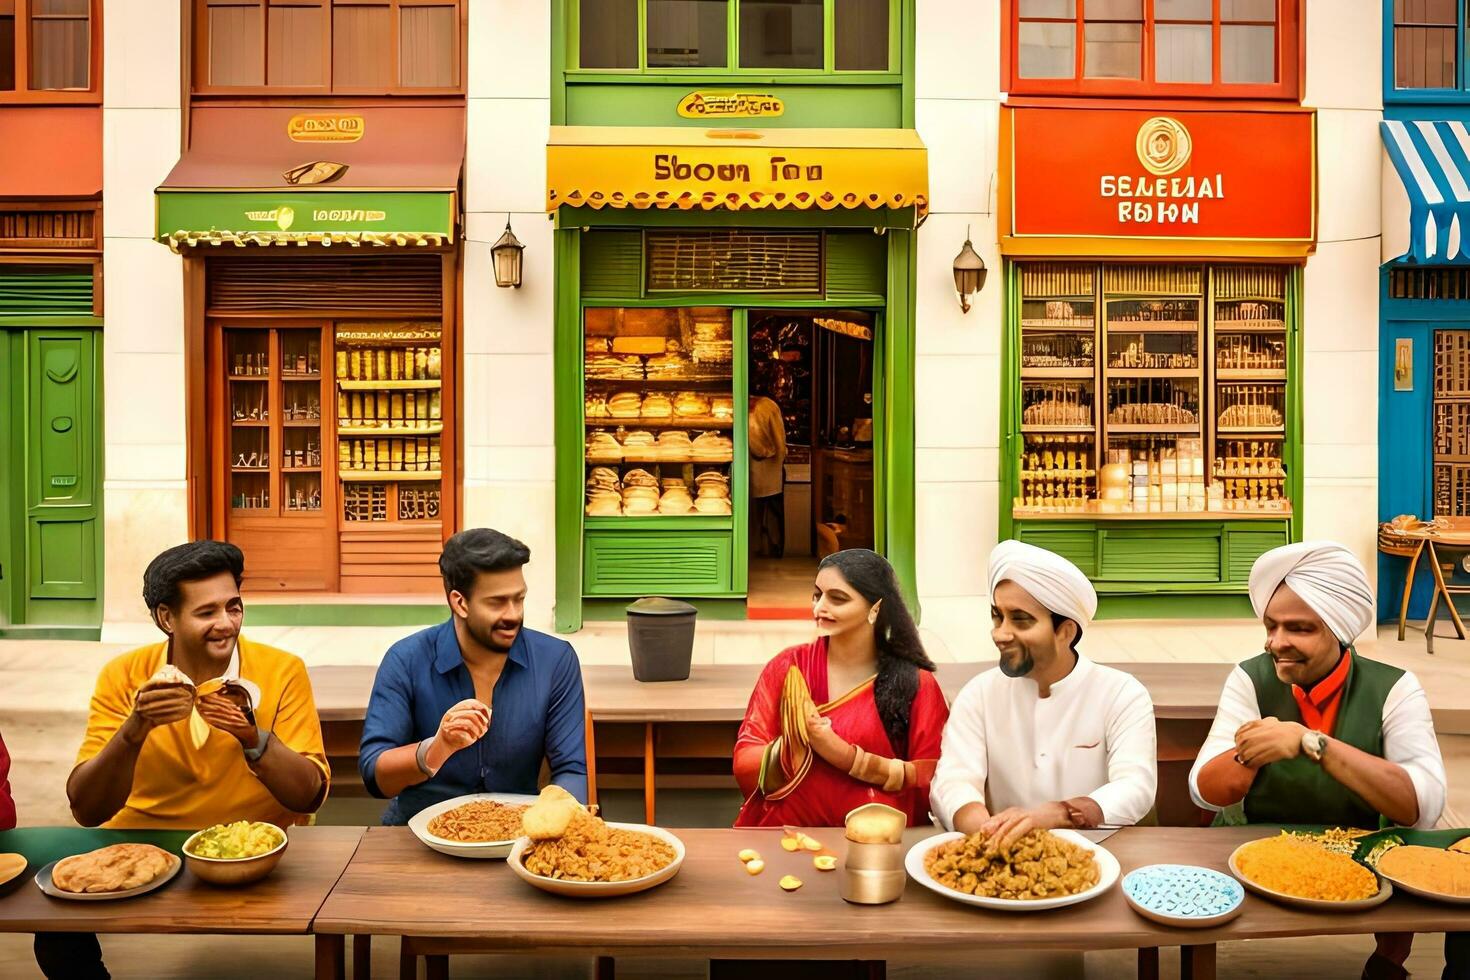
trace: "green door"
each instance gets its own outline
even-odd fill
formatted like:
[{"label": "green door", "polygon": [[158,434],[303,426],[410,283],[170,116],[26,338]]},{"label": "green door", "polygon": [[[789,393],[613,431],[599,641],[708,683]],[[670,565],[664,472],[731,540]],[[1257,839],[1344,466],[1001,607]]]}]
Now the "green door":
[{"label": "green door", "polygon": [[86,328],[14,329],[0,334],[0,380],[5,386],[0,402],[0,628],[94,630],[100,621],[99,546],[100,430],[98,410],[98,332]]}]

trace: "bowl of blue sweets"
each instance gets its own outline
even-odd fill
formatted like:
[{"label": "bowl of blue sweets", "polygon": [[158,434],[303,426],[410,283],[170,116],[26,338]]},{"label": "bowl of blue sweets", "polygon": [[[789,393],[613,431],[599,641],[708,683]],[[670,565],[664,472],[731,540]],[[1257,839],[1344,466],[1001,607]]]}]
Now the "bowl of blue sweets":
[{"label": "bowl of blue sweets", "polygon": [[1242,885],[1232,876],[1208,868],[1174,864],[1156,864],[1135,869],[1123,877],[1122,890],[1127,902],[1138,914],[1163,925],[1187,928],[1204,928],[1222,925],[1241,913],[1245,897]]}]

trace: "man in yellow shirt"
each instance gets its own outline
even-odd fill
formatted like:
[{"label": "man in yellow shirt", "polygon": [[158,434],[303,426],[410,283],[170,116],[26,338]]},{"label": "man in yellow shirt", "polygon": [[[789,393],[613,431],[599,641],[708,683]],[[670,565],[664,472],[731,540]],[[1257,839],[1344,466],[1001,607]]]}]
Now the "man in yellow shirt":
[{"label": "man in yellow shirt", "polygon": [[[235,820],[267,821],[284,827],[306,821],[324,802],[331,778],[307,671],[295,655],[241,638],[243,554],[234,544],[200,540],[168,549],[151,562],[144,574],[144,600],[167,641],[122,654],[103,668],[92,697],[86,735],[66,787],[73,815],[81,825],[115,828],[196,829]],[[45,933],[36,938],[37,959],[47,977],[107,977],[95,937]]]}]

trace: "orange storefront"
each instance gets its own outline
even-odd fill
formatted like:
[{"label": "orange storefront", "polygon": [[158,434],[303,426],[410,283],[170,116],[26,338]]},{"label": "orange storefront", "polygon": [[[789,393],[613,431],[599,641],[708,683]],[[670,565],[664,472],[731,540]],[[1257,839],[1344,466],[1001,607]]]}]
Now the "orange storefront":
[{"label": "orange storefront", "polygon": [[1300,498],[1300,268],[1316,241],[1315,113],[1295,107],[1230,110],[1144,106],[1011,105],[1002,109],[999,216],[1007,276],[1002,536],[1014,536],[1064,554],[1090,575],[1107,604],[1139,613],[1181,597],[1190,604],[1169,615],[1206,615],[1241,603],[1251,562],[1263,551],[1301,536],[1295,502]]}]

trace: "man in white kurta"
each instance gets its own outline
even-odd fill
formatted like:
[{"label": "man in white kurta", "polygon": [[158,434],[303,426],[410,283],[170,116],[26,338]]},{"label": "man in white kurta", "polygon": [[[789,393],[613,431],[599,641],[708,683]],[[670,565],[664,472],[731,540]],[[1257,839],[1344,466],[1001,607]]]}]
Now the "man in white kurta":
[{"label": "man in white kurta", "polygon": [[1015,541],[1005,541],[991,553],[992,637],[1002,658],[999,666],[969,681],[955,701],[943,736],[941,755],[931,789],[931,811],[943,826],[966,833],[980,831],[1013,840],[1034,829],[1132,825],[1146,816],[1154,805],[1157,782],[1155,717],[1151,700],[1143,684],[1127,673],[1087,660],[1075,648],[1096,610],[1097,594],[1077,566],[1050,552]]}]

